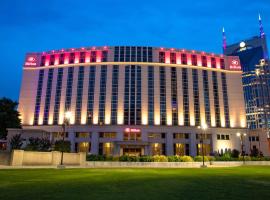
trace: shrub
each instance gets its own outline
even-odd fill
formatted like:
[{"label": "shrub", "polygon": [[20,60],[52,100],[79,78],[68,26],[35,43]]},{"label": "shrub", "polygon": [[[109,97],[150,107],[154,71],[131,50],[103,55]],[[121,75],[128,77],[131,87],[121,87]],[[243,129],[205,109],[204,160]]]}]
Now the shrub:
[{"label": "shrub", "polygon": [[237,149],[233,149],[231,153],[231,157],[234,158],[238,158],[240,154],[240,153]]},{"label": "shrub", "polygon": [[168,160],[168,162],[181,162],[180,156],[176,155],[172,156],[167,156]]},{"label": "shrub", "polygon": [[259,155],[260,154],[258,149],[256,148],[254,149],[252,149],[250,155],[252,157],[258,157]]},{"label": "shrub", "polygon": [[132,156],[124,155],[119,157],[119,161],[126,162],[139,162],[139,157],[135,156]]},{"label": "shrub", "polygon": [[153,156],[154,163],[155,162],[168,162],[168,158],[166,156],[162,155],[157,155]]},{"label": "shrub", "polygon": [[[195,162],[202,162],[203,160],[203,156],[195,156],[194,159]],[[207,156],[204,156],[204,161],[206,161],[204,162],[209,161]]]},{"label": "shrub", "polygon": [[92,155],[87,155],[86,159],[88,160],[86,161],[105,161],[105,159],[106,159],[104,155],[94,155],[90,154]]},{"label": "shrub", "polygon": [[59,140],[55,142],[54,150],[64,152],[70,152],[71,148],[71,144],[70,141],[67,141]]},{"label": "shrub", "polygon": [[181,156],[180,159],[181,162],[193,162],[194,161],[192,157],[190,156]]},{"label": "shrub", "polygon": [[153,162],[154,160],[152,156],[141,156],[140,158],[139,156],[139,161],[142,162]]},{"label": "shrub", "polygon": [[17,134],[13,136],[10,141],[10,145],[12,150],[15,149],[21,149],[21,148],[23,144],[23,139],[21,138],[21,134]]},{"label": "shrub", "polygon": [[29,137],[29,142],[26,147],[25,150],[34,151],[47,151],[51,150],[51,144],[50,140],[49,140],[46,138],[35,138],[31,137],[30,139]]},{"label": "shrub", "polygon": [[[251,157],[249,156],[244,156],[244,160],[247,161],[251,161]],[[239,159],[241,161],[243,161],[243,156],[240,156]]]},{"label": "shrub", "polygon": [[207,156],[207,159],[210,161],[215,161],[217,159],[213,156]]}]

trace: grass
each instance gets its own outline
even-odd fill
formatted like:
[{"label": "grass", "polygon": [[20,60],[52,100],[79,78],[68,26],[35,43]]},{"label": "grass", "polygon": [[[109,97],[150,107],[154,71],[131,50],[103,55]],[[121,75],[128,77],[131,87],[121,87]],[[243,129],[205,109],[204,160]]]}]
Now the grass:
[{"label": "grass", "polygon": [[246,199],[270,199],[270,167],[259,166],[259,167],[212,168],[202,169],[66,169],[62,170],[56,169],[22,169],[0,170],[0,199],[7,199],[9,200],[18,199],[22,200],[27,199],[31,199],[35,200],[44,199],[56,200],[60,199],[105,200],[120,200],[124,199],[133,200],[153,200],[161,200],[206,199]]}]

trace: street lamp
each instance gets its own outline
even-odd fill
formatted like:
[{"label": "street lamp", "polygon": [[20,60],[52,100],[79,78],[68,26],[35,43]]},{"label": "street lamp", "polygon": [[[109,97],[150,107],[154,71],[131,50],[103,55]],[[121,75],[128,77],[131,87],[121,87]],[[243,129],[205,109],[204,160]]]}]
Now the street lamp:
[{"label": "street lamp", "polygon": [[66,131],[66,126],[69,125],[70,120],[71,116],[71,112],[70,111],[66,111],[64,114],[64,120],[62,126],[63,131],[62,136],[62,142],[61,157],[61,161],[60,165],[63,166],[63,156],[64,152],[63,148],[65,139]]},{"label": "street lamp", "polygon": [[244,138],[246,137],[246,133],[239,133],[238,131],[237,136],[238,137],[240,138],[241,146],[241,152],[243,160],[243,164],[245,164],[245,159],[244,155],[245,157],[244,152]]},{"label": "street lamp", "polygon": [[204,155],[205,157],[204,152],[204,144],[203,140],[205,136],[205,133],[208,127],[207,124],[203,124],[203,125],[198,127],[198,128],[203,130],[203,133],[201,135],[200,140],[202,151],[203,160],[203,164],[202,167],[206,167],[205,162]]}]

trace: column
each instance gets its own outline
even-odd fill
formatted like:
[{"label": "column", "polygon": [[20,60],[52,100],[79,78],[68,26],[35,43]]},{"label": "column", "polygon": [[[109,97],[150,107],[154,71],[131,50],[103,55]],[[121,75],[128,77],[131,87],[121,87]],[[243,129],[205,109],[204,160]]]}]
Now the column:
[{"label": "column", "polygon": [[68,135],[68,140],[70,141],[71,145],[71,152],[75,152],[75,132],[73,131],[68,131],[67,129]]},{"label": "column", "polygon": [[197,155],[196,144],[196,133],[191,133],[190,136],[190,156],[196,156]]},{"label": "column", "polygon": [[99,133],[97,132],[92,132],[91,137],[91,154],[98,155],[99,151]]},{"label": "column", "polygon": [[174,154],[173,149],[173,133],[166,133],[166,146],[165,144],[166,148],[166,155],[169,156],[170,156]]}]

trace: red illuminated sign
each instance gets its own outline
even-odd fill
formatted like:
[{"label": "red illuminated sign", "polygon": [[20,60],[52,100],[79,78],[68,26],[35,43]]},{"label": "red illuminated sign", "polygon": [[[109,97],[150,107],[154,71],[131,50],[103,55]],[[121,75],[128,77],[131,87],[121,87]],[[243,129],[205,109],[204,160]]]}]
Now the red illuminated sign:
[{"label": "red illuminated sign", "polygon": [[229,69],[234,70],[241,70],[241,66],[240,61],[238,57],[228,57],[228,61]]},{"label": "red illuminated sign", "polygon": [[29,67],[33,66],[37,66],[37,59],[38,61],[37,55],[27,55],[24,65],[25,66],[31,66]]},{"label": "red illuminated sign", "polygon": [[125,128],[125,132],[127,132],[138,133],[142,131],[140,129],[132,128]]}]

